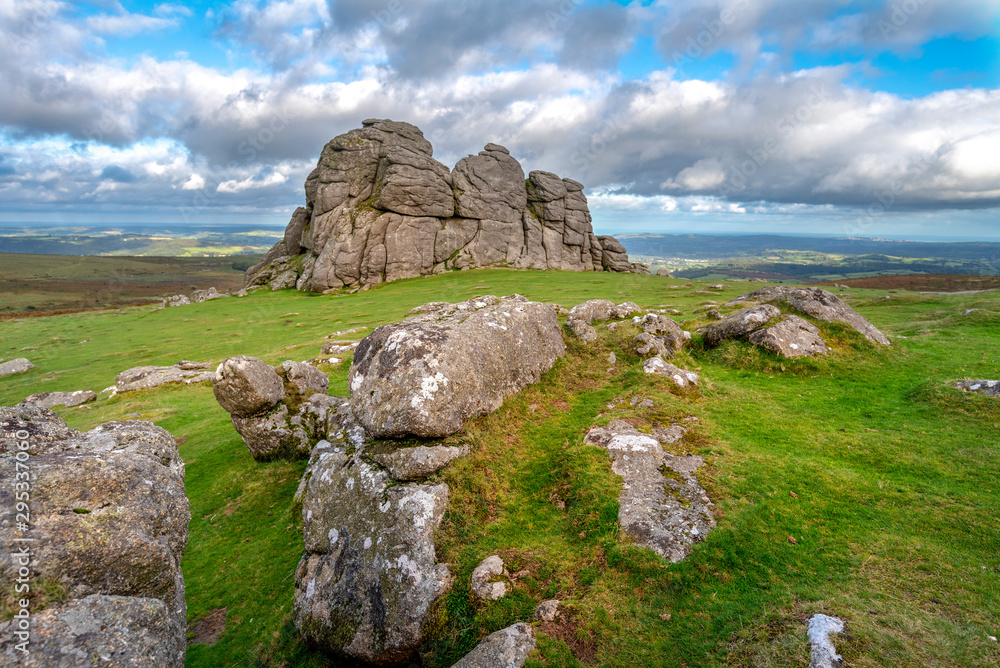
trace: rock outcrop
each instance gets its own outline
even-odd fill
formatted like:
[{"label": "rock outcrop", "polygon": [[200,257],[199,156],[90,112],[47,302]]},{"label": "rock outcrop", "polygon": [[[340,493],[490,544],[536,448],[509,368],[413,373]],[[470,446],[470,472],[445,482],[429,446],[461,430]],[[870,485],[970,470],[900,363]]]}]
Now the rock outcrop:
[{"label": "rock outcrop", "polygon": [[[677,442],[684,434],[683,428],[655,429],[651,435],[642,433],[624,421],[617,420],[602,428],[594,427],[586,435],[584,442],[607,449],[612,462],[612,471],[623,478],[623,489],[619,497],[619,521],[623,532],[640,545],[648,547],[667,560],[677,562],[685,558],[694,542],[704,540],[708,532],[715,524],[711,502],[693,474],[704,462],[696,455],[672,456],[664,451],[663,445]],[[669,477],[664,475],[664,470],[671,472]]]},{"label": "rock outcrop", "polygon": [[367,287],[384,282],[457,269],[493,265],[540,269],[642,271],[646,266],[629,262],[624,248],[612,237],[595,237],[582,184],[547,172],[533,170],[526,179],[521,166],[504,147],[489,143],[479,154],[461,159],[452,171],[432,157],[432,147],[417,127],[403,122],[369,119],[362,126],[328,142],[305,185],[306,205],[295,210],[282,239],[266,255],[262,262],[247,271],[246,286],[324,291],[345,287]]},{"label": "rock outcrop", "polygon": [[[88,665],[114,657],[117,665],[183,666],[186,646],[186,609],[181,559],[188,537],[189,505],[184,488],[184,465],[171,434],[145,421],[110,422],[84,433],[70,429],[51,410],[31,407],[0,408],[0,432],[13,436],[3,440],[0,456],[0,572],[7,582],[15,581],[21,562],[18,551],[29,544],[28,566],[36,583],[60,583],[68,597],[32,617],[32,662],[24,665]],[[30,451],[31,521],[27,529],[18,526],[15,515],[16,452]],[[13,633],[9,623],[0,626],[4,644],[0,650],[10,656]],[[74,663],[65,663],[67,651]]]},{"label": "rock outcrop", "polygon": [[830,322],[844,322],[873,342],[883,345],[891,345],[890,340],[867,320],[837,296],[820,288],[800,288],[788,286],[768,286],[737,297],[730,301],[727,305],[736,305],[753,303],[782,305],[821,321]]},{"label": "rock outcrop", "polygon": [[26,358],[17,358],[0,363],[0,377],[15,374],[23,373],[35,368],[35,365]]},{"label": "rock outcrop", "polygon": [[566,350],[553,308],[515,295],[502,298],[487,295],[456,304],[438,302],[417,307],[402,323],[379,326],[357,346],[348,377],[351,394],[351,410],[360,424],[375,438],[408,436],[443,437],[458,432],[467,418],[497,410],[505,399],[538,380]]},{"label": "rock outcrop", "polygon": [[96,400],[97,394],[90,390],[82,390],[73,392],[47,392],[31,395],[22,400],[19,405],[24,406],[31,406],[41,408],[52,408],[59,405],[69,407],[73,407],[87,403]]},{"label": "rock outcrop", "polygon": [[527,624],[520,622],[500,630],[488,636],[468,654],[452,666],[452,668],[523,668],[529,654],[535,647],[534,630]]}]

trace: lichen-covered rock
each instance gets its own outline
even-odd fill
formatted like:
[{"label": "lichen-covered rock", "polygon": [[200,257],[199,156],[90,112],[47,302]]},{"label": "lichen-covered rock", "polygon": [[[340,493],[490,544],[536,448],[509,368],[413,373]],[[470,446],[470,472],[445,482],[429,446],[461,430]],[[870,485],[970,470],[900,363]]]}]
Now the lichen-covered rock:
[{"label": "lichen-covered rock", "polygon": [[810,661],[809,668],[842,668],[842,657],[837,653],[830,635],[844,633],[844,622],[837,618],[821,614],[816,614],[809,621],[807,632],[810,643]]},{"label": "lichen-covered rock", "polygon": [[672,348],[668,349],[663,338],[644,332],[639,334],[632,339],[632,346],[636,354],[642,357],[655,357],[668,358],[673,356],[674,352]]},{"label": "lichen-covered rock", "polygon": [[552,599],[541,602],[537,607],[534,615],[535,619],[545,622],[553,622],[559,614],[559,610],[560,600],[556,599]]},{"label": "lichen-covered rock", "polygon": [[[188,538],[189,506],[184,487],[184,465],[171,434],[145,421],[107,423],[83,434],[70,429],[50,410],[30,407],[0,408],[0,428],[27,442],[31,454],[30,476],[32,511],[29,529],[19,528],[15,516],[14,482],[18,479],[11,445],[0,459],[0,575],[13,582],[20,565],[16,552],[25,544],[31,544],[29,567],[37,580],[61,581],[71,600],[95,594],[159,599],[177,636],[162,639],[157,646],[173,647],[172,652],[183,663],[186,608],[180,560]],[[137,647],[142,645],[141,635],[136,628]],[[14,540],[26,537],[29,543]]]},{"label": "lichen-covered rock", "polygon": [[972,380],[968,381],[959,381],[954,383],[955,388],[970,392],[978,393],[987,396],[1000,396],[1000,381],[996,380]]},{"label": "lichen-covered rock", "polygon": [[704,329],[703,334],[705,343],[710,346],[717,346],[726,340],[733,339],[744,339],[753,332],[763,328],[781,316],[779,308],[768,304],[763,304],[756,306],[748,307],[730,315]]},{"label": "lichen-covered rock", "polygon": [[497,265],[541,269],[630,271],[626,251],[611,237],[606,237],[607,253],[594,235],[583,185],[547,172],[532,172],[526,181],[520,163],[502,146],[490,143],[477,155],[461,159],[452,171],[432,158],[432,147],[415,125],[387,120],[367,119],[362,127],[332,139],[324,148],[317,165],[305,183],[306,205],[295,210],[283,237],[247,275],[246,285],[319,291],[370,286],[381,282],[478,266]]},{"label": "lichen-covered rock", "polygon": [[452,668],[523,668],[529,654],[535,647],[534,633],[530,625],[519,622],[511,626],[500,630],[488,636],[467,655],[454,664]]},{"label": "lichen-covered rock", "polygon": [[890,340],[867,320],[834,294],[819,288],[803,288],[787,286],[768,286],[737,297],[730,301],[729,305],[752,303],[781,304],[816,319],[828,322],[842,322],[847,324],[870,340],[883,345],[891,345]]},{"label": "lichen-covered rock", "polygon": [[584,320],[572,319],[568,319],[566,323],[567,329],[575,336],[585,342],[591,342],[597,340],[597,333],[595,328],[588,324]]},{"label": "lichen-covered rock", "polygon": [[786,315],[778,322],[773,325],[753,332],[747,338],[752,344],[787,358],[827,354],[829,349],[819,333],[819,328],[798,316]]},{"label": "lichen-covered rock", "polygon": [[602,321],[610,319],[612,309],[616,308],[613,301],[602,299],[592,299],[577,305],[570,309],[567,320],[578,320],[587,324],[591,324],[596,321]]},{"label": "lichen-covered rock", "polygon": [[17,358],[0,363],[0,377],[4,376],[17,374],[26,372],[36,367],[26,358]]},{"label": "lichen-covered rock", "polygon": [[233,416],[245,418],[262,414],[270,410],[285,397],[285,388],[281,378],[271,366],[256,358],[248,356],[236,356],[224,360],[216,370],[213,385],[213,392],[220,405]]},{"label": "lichen-covered rock", "polygon": [[405,436],[442,437],[458,432],[467,418],[497,410],[504,399],[538,380],[565,351],[561,330],[552,307],[516,295],[502,298],[486,296],[455,304],[434,303],[419,307],[401,323],[381,326],[358,344],[348,376],[352,412],[368,432],[377,438]]},{"label": "lichen-covered rock", "polygon": [[172,366],[142,366],[129,369],[118,374],[115,379],[115,389],[117,393],[155,388],[166,384],[199,382],[211,379],[210,365],[188,361],[182,361]]},{"label": "lichen-covered rock", "polygon": [[455,459],[468,454],[469,447],[440,446],[399,447],[379,452],[370,452],[369,458],[385,468],[396,481],[411,481],[423,479],[444,468]]},{"label": "lichen-covered rock", "polygon": [[640,325],[645,333],[651,334],[660,338],[671,354],[680,351],[691,335],[685,332],[676,321],[664,315],[652,313],[648,313],[643,316],[633,318],[633,322]]},{"label": "lichen-covered rock", "polygon": [[185,625],[174,616],[164,602],[156,598],[123,596],[94,595],[59,603],[31,615],[29,653],[24,653],[15,648],[19,640],[15,634],[18,620],[12,619],[0,624],[0,664],[36,668],[68,668],[82,666],[154,666],[166,668],[181,668],[185,661]]},{"label": "lichen-covered rock", "polygon": [[286,388],[287,393],[305,396],[316,393],[326,393],[329,387],[329,378],[323,372],[309,364],[289,360],[282,362],[275,371],[287,384]]},{"label": "lichen-covered rock", "polygon": [[646,374],[657,374],[664,375],[672,379],[675,384],[682,388],[698,385],[698,376],[696,373],[682,369],[670,363],[665,362],[661,357],[657,356],[646,360],[643,364],[643,369]]},{"label": "lichen-covered rock", "polygon": [[22,400],[19,405],[24,406],[33,406],[43,408],[52,408],[59,405],[69,407],[73,407],[87,403],[96,400],[97,394],[90,390],[82,390],[73,392],[47,392],[31,395]]},{"label": "lichen-covered rock", "polygon": [[[612,471],[623,479],[623,489],[619,497],[619,521],[624,533],[637,543],[652,549],[665,559],[676,562],[686,558],[694,541],[702,541],[715,524],[711,502],[693,474],[703,463],[700,457],[692,455],[674,456],[666,454],[660,442],[676,442],[683,434],[683,429],[656,430],[651,434],[643,434],[627,423],[617,420],[603,428],[593,427],[585,437],[586,443],[606,448],[612,461]],[[664,467],[672,472],[669,478],[662,471]]]},{"label": "lichen-covered rock", "polygon": [[306,552],[297,569],[293,612],[295,624],[305,641],[328,652],[377,665],[397,665],[411,656],[422,643],[435,606],[453,581],[446,565],[437,563],[432,537],[444,514],[448,496],[447,485],[396,484],[387,472],[369,464],[364,457],[364,446],[348,448],[323,441],[314,449],[301,494]]},{"label": "lichen-covered rock", "polygon": [[504,563],[498,555],[491,555],[483,560],[472,572],[470,580],[470,586],[473,594],[480,599],[491,601],[499,600],[508,593],[507,583],[496,579],[504,576]]}]

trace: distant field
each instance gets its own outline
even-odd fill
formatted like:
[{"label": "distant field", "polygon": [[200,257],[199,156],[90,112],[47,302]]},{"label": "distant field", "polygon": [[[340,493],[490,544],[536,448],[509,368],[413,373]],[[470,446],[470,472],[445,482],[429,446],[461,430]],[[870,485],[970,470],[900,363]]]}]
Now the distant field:
[{"label": "distant field", "polygon": [[869,289],[892,290],[956,292],[971,290],[980,290],[1000,288],[1000,276],[992,275],[918,274],[906,275],[880,276],[862,278],[855,278],[836,281],[825,281],[817,284],[822,285],[831,285],[835,283],[852,287]]},{"label": "distant field", "polygon": [[244,271],[235,267],[245,267],[259,260],[254,256],[198,258],[148,257],[117,257],[38,255],[0,253],[0,320],[16,314],[39,314],[57,311],[111,307],[140,304],[166,296],[211,287],[227,291],[242,287]]}]

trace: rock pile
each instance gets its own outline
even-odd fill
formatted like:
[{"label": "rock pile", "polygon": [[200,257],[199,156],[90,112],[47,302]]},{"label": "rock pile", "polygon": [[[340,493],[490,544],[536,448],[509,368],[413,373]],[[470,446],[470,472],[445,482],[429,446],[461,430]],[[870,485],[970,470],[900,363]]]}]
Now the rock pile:
[{"label": "rock pile", "polygon": [[[19,665],[40,666],[87,665],[109,662],[114,665],[183,667],[186,647],[186,612],[181,557],[187,541],[190,512],[184,488],[184,465],[171,434],[147,422],[109,422],[83,434],[69,428],[51,410],[32,407],[0,408],[0,433],[13,436],[0,442],[0,543],[0,571],[7,582],[15,582],[20,566],[28,565],[36,582],[62,583],[68,598],[31,614],[31,654],[27,661],[14,647],[17,618],[0,624],[0,656]],[[30,448],[31,522],[27,531],[18,530],[15,518],[16,453]],[[31,546],[24,565],[18,555],[25,545]]]},{"label": "rock pile", "polygon": [[361,128],[336,137],[324,147],[316,168],[305,183],[306,204],[295,211],[282,239],[266,255],[262,262],[247,271],[246,286],[323,291],[345,287],[366,287],[384,282],[458,269],[490,265],[584,271],[646,271],[645,266],[629,263],[625,249],[612,237],[594,236],[583,184],[542,171],[531,171],[527,180],[518,161],[504,147],[489,143],[481,153],[461,159],[452,171],[432,158],[432,146],[417,127],[399,121],[368,119]]}]

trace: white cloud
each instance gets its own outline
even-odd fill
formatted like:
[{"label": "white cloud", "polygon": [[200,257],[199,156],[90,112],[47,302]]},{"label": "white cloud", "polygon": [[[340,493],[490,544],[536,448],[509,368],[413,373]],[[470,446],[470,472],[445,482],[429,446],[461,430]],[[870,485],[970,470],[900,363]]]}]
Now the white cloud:
[{"label": "white cloud", "polygon": [[258,179],[254,177],[248,177],[240,181],[234,180],[224,181],[218,185],[217,191],[221,193],[238,193],[246,190],[263,188],[284,183],[288,180],[287,176],[278,172],[273,172],[262,179]]}]

